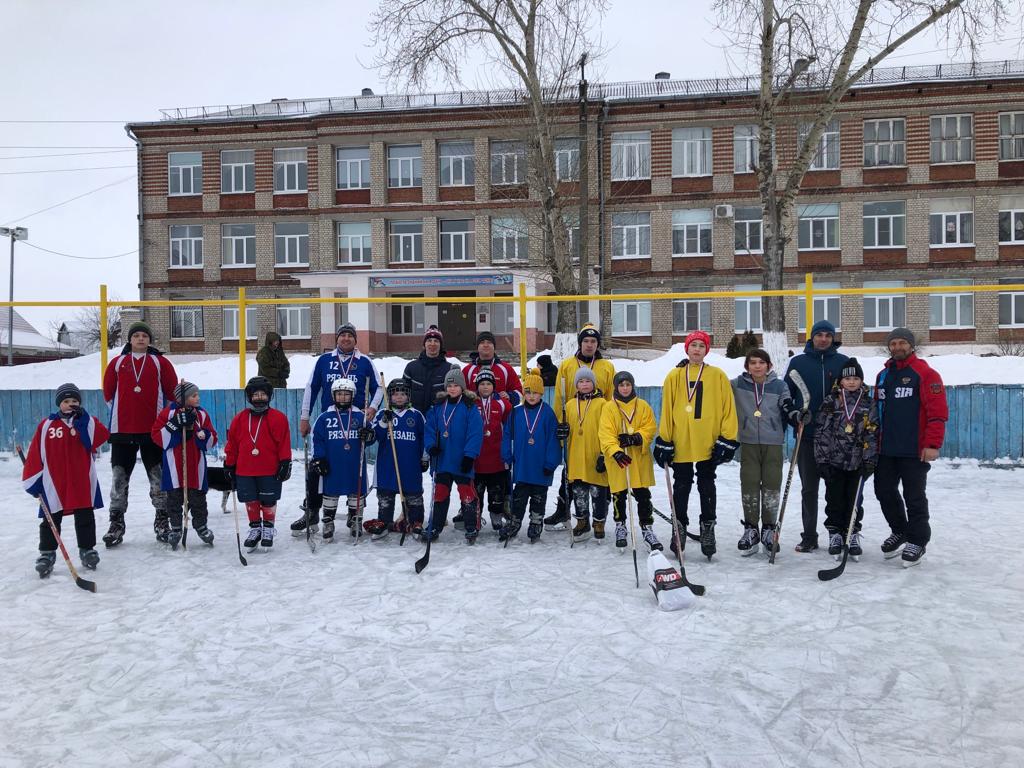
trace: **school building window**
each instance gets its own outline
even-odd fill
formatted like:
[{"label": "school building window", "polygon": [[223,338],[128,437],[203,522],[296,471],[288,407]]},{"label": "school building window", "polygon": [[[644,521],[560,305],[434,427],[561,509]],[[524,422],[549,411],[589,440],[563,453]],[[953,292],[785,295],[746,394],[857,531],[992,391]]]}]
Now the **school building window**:
[{"label": "school building window", "polygon": [[170,307],[171,337],[175,339],[196,339],[204,337],[203,320],[203,307]]},{"label": "school building window", "polygon": [[[761,296],[751,296],[749,297],[735,297],[735,320],[734,329],[736,333],[742,333],[748,330],[759,333],[762,329]],[[747,284],[735,286],[735,291],[760,291],[763,287],[759,284]]]},{"label": "school building window", "polygon": [[422,154],[421,145],[416,145],[392,145],[388,147],[388,187],[395,188],[422,187]]},{"label": "school building window", "polygon": [[170,268],[201,268],[203,264],[203,229],[201,225],[175,225],[169,227]]},{"label": "school building window", "polygon": [[474,162],[474,145],[472,141],[462,141],[458,142],[440,142],[438,148],[440,171],[440,186],[471,186],[475,183]]},{"label": "school building window", "polygon": [[202,191],[202,152],[173,152],[168,154],[168,192],[170,196],[200,195]]},{"label": "school building window", "polygon": [[906,247],[906,201],[887,201],[885,202],[865,203],[863,209],[863,244],[865,248]]},{"label": "school building window", "polygon": [[338,222],[338,265],[363,264],[372,264],[371,227],[370,222]]},{"label": "school building window", "polygon": [[287,306],[277,308],[277,317],[278,333],[284,338],[299,338],[308,339],[310,335],[310,308],[306,306]]},{"label": "school building window", "polygon": [[702,329],[709,329],[711,325],[711,300],[689,300],[673,300],[673,334],[683,334]]},{"label": "school building window", "polygon": [[278,223],[274,225],[275,255],[275,266],[309,266],[309,225],[305,223]]},{"label": "school building window", "polygon": [[299,148],[275,149],[273,154],[274,158],[274,192],[281,193],[307,192],[308,174],[307,150],[304,146]]},{"label": "school building window", "polygon": [[887,331],[906,325],[906,296],[898,293],[887,293],[888,289],[898,291],[904,287],[904,281],[867,281],[862,285],[866,289],[878,290],[879,294],[867,295],[863,296],[863,307],[864,331]]},{"label": "school building window", "polygon": [[[816,323],[822,320],[826,320],[833,324],[837,331],[841,330],[841,304],[839,296],[823,296],[815,295],[813,302],[813,322]],[[798,327],[800,331],[806,331],[806,299],[801,296],[798,300]],[[837,282],[815,281],[814,287],[819,290],[838,289],[842,286]]]},{"label": "school building window", "polygon": [[902,117],[893,119],[865,120],[863,124],[863,162],[865,167],[892,166],[905,166],[905,121]]},{"label": "school building window", "polygon": [[221,152],[221,193],[225,194],[240,193],[250,193],[254,191],[255,162],[253,150],[226,150]]},{"label": "school building window", "polygon": [[[951,329],[974,328],[974,293],[943,292],[930,295],[930,328],[935,329]],[[970,286],[973,282],[969,280],[938,280],[929,282],[931,286]]]},{"label": "school building window", "polygon": [[340,190],[345,189],[368,189],[370,185],[369,156],[369,147],[339,147],[336,151],[336,188]]},{"label": "school building window", "polygon": [[[239,311],[237,307],[223,307],[223,339],[228,340],[237,340],[239,337]],[[246,339],[256,339],[258,336],[257,319],[257,307],[246,307]]]},{"label": "school building window", "polygon": [[611,134],[611,177],[612,181],[651,179],[651,155],[650,132],[623,132]]}]

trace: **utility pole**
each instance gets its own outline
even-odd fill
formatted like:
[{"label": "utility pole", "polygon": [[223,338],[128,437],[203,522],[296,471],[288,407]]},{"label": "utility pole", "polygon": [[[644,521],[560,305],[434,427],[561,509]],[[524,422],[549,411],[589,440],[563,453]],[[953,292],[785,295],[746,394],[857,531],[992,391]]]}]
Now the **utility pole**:
[{"label": "utility pole", "polygon": [[[589,162],[588,139],[588,85],[585,75],[585,66],[587,59],[587,53],[583,52],[580,59],[579,108],[579,198],[579,286],[577,291],[580,296],[590,295],[588,259],[589,251]],[[577,324],[582,326],[582,320],[579,316],[579,305],[577,305]]]},{"label": "utility pole", "polygon": [[9,300],[12,304],[8,309],[8,347],[7,362],[8,366],[13,366],[13,317],[14,313],[13,304],[14,278],[14,244],[16,240],[27,240],[28,234],[27,228],[21,227],[0,227],[0,236],[7,236],[10,240],[10,269]]}]

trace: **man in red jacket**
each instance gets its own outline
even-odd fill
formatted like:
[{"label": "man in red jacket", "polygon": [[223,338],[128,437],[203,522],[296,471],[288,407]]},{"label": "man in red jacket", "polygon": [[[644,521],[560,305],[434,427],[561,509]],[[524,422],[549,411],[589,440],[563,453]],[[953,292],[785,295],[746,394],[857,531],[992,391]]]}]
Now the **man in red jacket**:
[{"label": "man in red jacket", "polygon": [[477,357],[475,361],[465,366],[463,372],[469,390],[476,391],[476,379],[479,372],[488,368],[494,374],[494,395],[501,398],[514,407],[522,401],[523,386],[518,374],[510,364],[500,359],[496,354],[495,337],[491,331],[482,331],[477,337]]},{"label": "man in red jacket", "polygon": [[[932,461],[938,458],[943,441],[948,410],[944,387],[940,375],[914,353],[915,336],[908,328],[896,328],[889,334],[887,342],[891,356],[878,376],[875,391],[880,427],[879,456],[875,474],[875,493],[892,533],[881,546],[884,556],[891,559],[902,552],[902,566],[909,567],[919,563],[930,539],[929,510],[926,492],[926,478]],[[902,497],[899,487],[902,481]]]},{"label": "man in red jacket", "polygon": [[110,410],[112,484],[109,511],[110,528],[102,539],[108,548],[122,543],[125,530],[124,516],[127,508],[129,483],[139,452],[149,479],[151,499],[155,510],[154,529],[158,541],[166,541],[169,529],[164,493],[161,489],[161,466],[163,450],[151,440],[151,429],[156,418],[167,402],[173,401],[177,375],[172,365],[152,344],[152,330],[144,322],[135,322],[128,329],[128,341],[121,353],[110,361],[105,372],[103,382],[104,397]]}]

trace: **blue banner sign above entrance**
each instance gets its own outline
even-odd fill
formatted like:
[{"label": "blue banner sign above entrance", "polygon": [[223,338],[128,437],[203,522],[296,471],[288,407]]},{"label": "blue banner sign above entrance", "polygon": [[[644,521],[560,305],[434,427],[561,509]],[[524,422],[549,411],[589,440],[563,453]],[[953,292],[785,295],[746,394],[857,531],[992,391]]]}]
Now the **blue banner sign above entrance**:
[{"label": "blue banner sign above entrance", "polygon": [[491,275],[440,275],[369,277],[370,288],[412,288],[490,286],[512,285],[512,274],[493,274]]}]

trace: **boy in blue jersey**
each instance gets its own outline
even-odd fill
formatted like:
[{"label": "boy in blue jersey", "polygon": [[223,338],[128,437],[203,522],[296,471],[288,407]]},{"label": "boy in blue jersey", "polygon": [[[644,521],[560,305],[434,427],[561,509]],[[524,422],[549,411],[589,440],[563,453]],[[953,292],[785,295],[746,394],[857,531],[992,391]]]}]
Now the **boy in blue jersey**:
[{"label": "boy in blue jersey", "polygon": [[[421,533],[424,516],[424,508],[422,491],[423,453],[425,420],[422,414],[410,406],[411,389],[408,382],[403,377],[391,381],[387,386],[387,404],[385,410],[380,411],[372,424],[378,445],[376,471],[378,518],[364,522],[364,527],[376,541],[387,537],[389,531],[409,531],[416,535]],[[401,522],[395,523],[395,492],[402,492],[404,504]],[[394,453],[391,446],[392,435],[394,443]]]}]

